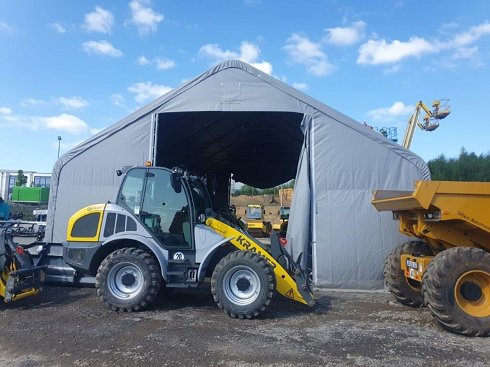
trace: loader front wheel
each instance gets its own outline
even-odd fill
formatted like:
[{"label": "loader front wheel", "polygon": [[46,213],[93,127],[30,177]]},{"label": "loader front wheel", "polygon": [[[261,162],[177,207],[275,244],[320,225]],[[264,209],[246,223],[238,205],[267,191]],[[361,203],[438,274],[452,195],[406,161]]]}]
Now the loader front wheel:
[{"label": "loader front wheel", "polygon": [[274,294],[275,286],[275,278],[273,270],[265,258],[253,252],[247,251],[235,251],[222,258],[214,270],[211,281],[211,290],[215,301],[219,308],[223,309],[229,316],[241,318],[252,318],[258,316],[269,305]]},{"label": "loader front wheel", "polygon": [[423,278],[423,292],[427,306],[434,317],[445,329],[457,333],[470,336],[490,336],[490,253],[481,249],[462,247],[457,247],[440,252],[432,261]]},{"label": "loader front wheel", "polygon": [[389,290],[400,303],[413,307],[420,307],[423,303],[423,298],[421,292],[421,283],[406,277],[401,267],[401,254],[426,255],[433,255],[433,253],[429,246],[423,242],[419,241],[409,241],[401,244],[392,250],[386,259],[384,267],[384,278]]},{"label": "loader front wheel", "polygon": [[114,311],[123,311],[127,312],[138,311],[143,309],[152,303],[158,294],[161,286],[162,280],[159,267],[154,257],[147,252],[133,247],[129,247],[114,251],[107,256],[102,262],[98,269],[96,277],[96,283],[97,293],[106,307]]}]

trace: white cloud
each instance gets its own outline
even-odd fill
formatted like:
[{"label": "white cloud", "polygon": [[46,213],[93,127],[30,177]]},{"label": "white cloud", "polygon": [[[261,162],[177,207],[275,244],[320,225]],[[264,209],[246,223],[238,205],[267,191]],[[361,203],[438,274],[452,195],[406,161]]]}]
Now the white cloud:
[{"label": "white cloud", "polygon": [[[360,46],[357,62],[359,64],[375,65],[388,64],[396,64],[407,58],[414,57],[419,58],[425,55],[450,50],[454,51],[452,58],[453,60],[474,58],[478,52],[478,46],[468,47],[483,37],[490,34],[490,22],[484,22],[484,23],[471,27],[467,31],[461,32],[445,40],[437,40],[429,41],[423,38],[415,36],[411,37],[408,41],[402,41],[396,40],[389,42],[384,39],[378,40],[372,39]],[[444,27],[443,35],[447,36],[448,32],[455,28],[457,25],[452,24]],[[443,60],[440,64],[447,64],[447,60]]]},{"label": "white cloud", "polygon": [[121,57],[124,53],[120,50],[115,48],[112,44],[104,40],[99,41],[90,41],[83,43],[83,50],[89,54],[93,54],[104,55],[115,57]]},{"label": "white cloud", "polygon": [[471,27],[468,31],[457,34],[454,38],[451,43],[456,47],[465,46],[473,43],[479,40],[483,36],[490,34],[490,23],[486,22],[479,25]]},{"label": "white cloud", "polygon": [[9,115],[13,113],[11,112],[13,112],[11,108],[7,107],[3,106],[5,107],[0,107],[0,114],[5,115]]},{"label": "white cloud", "polygon": [[156,58],[155,61],[156,68],[160,70],[167,70],[172,68],[176,65],[175,61],[172,60],[167,58]]},{"label": "white cloud", "polygon": [[132,13],[132,17],[131,21],[137,28],[140,35],[146,35],[153,32],[157,31],[158,24],[164,20],[163,14],[158,13],[151,8],[147,6],[151,2],[148,0],[132,0],[129,4]]},{"label": "white cloud", "polygon": [[266,61],[261,61],[263,62],[255,62],[251,63],[252,66],[263,72],[267,74],[272,75],[273,68],[271,63]]},{"label": "white cloud", "polygon": [[68,109],[75,109],[82,108],[86,107],[89,103],[88,101],[81,97],[77,96],[75,97],[59,97],[54,99],[54,102],[63,106]]},{"label": "white cloud", "polygon": [[64,113],[57,116],[47,117],[42,117],[36,118],[39,120],[43,127],[50,129],[60,130],[74,135],[79,134],[84,132],[88,129],[88,125],[82,120],[76,116]]},{"label": "white cloud", "polygon": [[422,55],[439,51],[439,48],[435,45],[422,38],[416,37],[412,37],[406,42],[395,40],[389,43],[384,40],[370,40],[360,46],[357,62],[359,64],[375,65],[396,63],[408,57],[421,57]]},{"label": "white cloud", "polygon": [[461,47],[455,50],[455,51],[452,57],[454,59],[471,59],[475,57],[478,53],[478,46],[475,46],[471,47]]},{"label": "white cloud", "polygon": [[55,23],[50,24],[50,27],[56,31],[56,32],[61,33],[65,33],[66,31],[66,30],[62,25],[57,22],[53,22]]},{"label": "white cloud", "polygon": [[0,114],[0,126],[10,126],[26,128],[36,131],[40,129],[52,129],[68,133],[74,135],[80,134],[86,132],[88,129],[88,125],[82,120],[76,116],[64,113],[56,116],[41,117],[37,116],[24,116],[11,113],[6,115]]},{"label": "white cloud", "polygon": [[298,83],[296,82],[292,84],[293,87],[299,90],[303,90],[303,91],[308,89],[308,84],[304,83]]},{"label": "white cloud", "polygon": [[218,44],[208,44],[204,45],[200,48],[199,53],[202,56],[210,59],[214,62],[220,62],[230,60],[241,60],[268,74],[272,74],[273,67],[271,63],[267,61],[259,61],[261,51],[257,44],[246,41],[242,41],[240,47],[239,52],[227,50],[223,50]]},{"label": "white cloud", "polygon": [[218,62],[229,60],[238,59],[239,57],[239,53],[227,50],[222,50],[218,44],[207,44],[200,47],[199,54],[209,58],[213,59]]},{"label": "white cloud", "polygon": [[168,70],[173,68],[177,65],[175,61],[165,57],[160,58],[160,57],[156,58],[151,61],[147,58],[144,56],[140,56],[137,60],[138,64],[143,66],[147,65],[152,64],[159,70]]},{"label": "white cloud", "polygon": [[112,104],[118,107],[126,107],[125,104],[125,97],[120,94],[112,94],[111,99]]},{"label": "white cloud", "polygon": [[362,21],[356,21],[349,27],[340,27],[330,28],[326,29],[327,33],[325,40],[328,43],[335,45],[351,45],[356,43],[361,40],[364,36],[364,31],[366,23]]},{"label": "white cloud", "polygon": [[327,54],[322,51],[320,43],[316,43],[307,38],[296,33],[293,33],[288,39],[285,46],[283,48],[289,55],[294,63],[300,64],[304,65],[311,74],[318,76],[324,76],[330,73],[335,68],[328,60]]},{"label": "white cloud", "polygon": [[378,122],[386,122],[393,121],[397,118],[408,115],[412,112],[414,107],[410,105],[406,105],[402,102],[398,101],[392,104],[392,106],[388,107],[379,108],[368,111],[367,114],[369,116],[374,120]]},{"label": "white cloud", "polygon": [[135,94],[135,101],[139,103],[143,103],[149,100],[155,99],[168,92],[173,89],[163,85],[154,84],[150,82],[139,82],[129,87],[128,91]]},{"label": "white cloud", "polygon": [[260,48],[256,45],[246,41],[241,42],[240,51],[240,59],[248,63],[253,63],[257,61],[259,57],[260,53]]},{"label": "white cloud", "polygon": [[30,98],[23,100],[20,104],[24,107],[41,106],[51,104],[55,104],[60,105],[67,109],[74,109],[83,108],[89,105],[89,102],[85,99],[79,96],[71,97],[66,97],[60,96],[62,97],[54,97],[49,100]]},{"label": "white cloud", "polygon": [[150,62],[145,56],[141,56],[137,59],[137,63],[140,65],[145,65],[150,64]]},{"label": "white cloud", "polygon": [[24,107],[35,106],[39,106],[47,104],[48,102],[44,100],[40,99],[29,98],[22,101],[21,101],[20,105]]},{"label": "white cloud", "polygon": [[107,34],[111,34],[114,23],[114,16],[110,11],[106,10],[99,6],[96,6],[94,11],[85,15],[85,22],[83,27],[89,32],[97,32]]},{"label": "white cloud", "polygon": [[0,33],[13,33],[15,29],[13,27],[6,23],[2,21],[0,21]]}]

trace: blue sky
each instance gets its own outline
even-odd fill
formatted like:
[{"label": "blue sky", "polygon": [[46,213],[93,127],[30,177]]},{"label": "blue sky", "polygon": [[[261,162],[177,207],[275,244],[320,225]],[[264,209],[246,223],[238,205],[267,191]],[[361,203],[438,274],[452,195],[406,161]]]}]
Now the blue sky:
[{"label": "blue sky", "polygon": [[455,158],[462,147],[479,154],[489,152],[490,90],[490,2],[486,1],[293,1],[237,0],[219,1],[153,0],[99,1],[1,0],[0,5],[0,128],[3,152],[0,158],[0,168],[33,170],[50,172],[57,158],[58,136],[62,136],[61,154],[169,90],[200,74],[218,62],[228,59],[240,59],[251,64],[359,121],[375,126],[396,126],[401,141],[410,114],[419,99],[430,105],[433,99],[451,98],[452,113],[435,132],[416,131],[411,149],[427,160],[442,154]]}]

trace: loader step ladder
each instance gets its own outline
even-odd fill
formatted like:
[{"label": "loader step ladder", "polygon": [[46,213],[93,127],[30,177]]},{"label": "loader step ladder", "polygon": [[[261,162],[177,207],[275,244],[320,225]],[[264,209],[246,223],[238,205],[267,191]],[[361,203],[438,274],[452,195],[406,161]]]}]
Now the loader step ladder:
[{"label": "loader step ladder", "polygon": [[184,288],[197,287],[198,283],[197,280],[198,266],[195,265],[192,256],[186,255],[182,252],[177,252],[171,253],[169,255],[168,265],[166,273],[167,277],[167,282],[166,286],[170,288]]}]

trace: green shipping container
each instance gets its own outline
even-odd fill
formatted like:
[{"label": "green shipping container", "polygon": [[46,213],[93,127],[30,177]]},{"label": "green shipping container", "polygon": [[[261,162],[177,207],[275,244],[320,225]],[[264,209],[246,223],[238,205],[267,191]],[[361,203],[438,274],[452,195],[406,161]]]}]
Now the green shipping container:
[{"label": "green shipping container", "polygon": [[12,202],[25,203],[29,203],[44,204],[48,203],[49,197],[49,188],[35,187],[24,187],[14,186],[12,194]]}]

